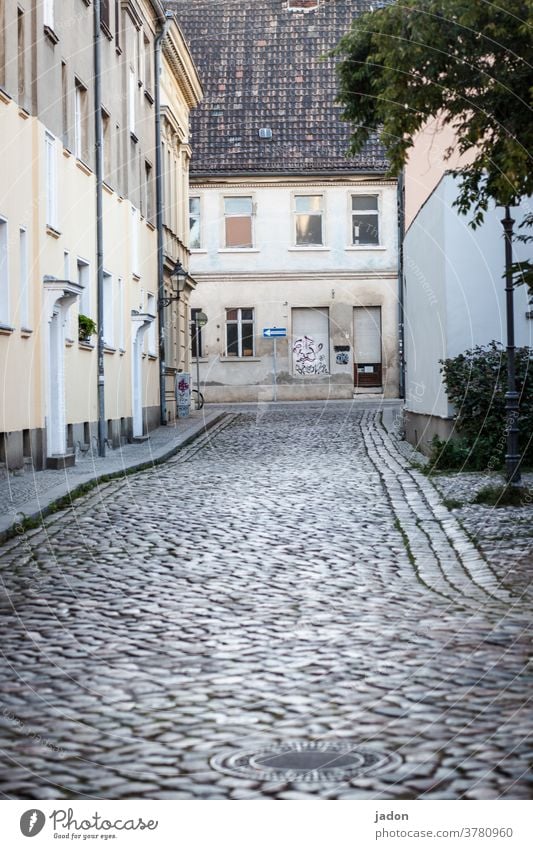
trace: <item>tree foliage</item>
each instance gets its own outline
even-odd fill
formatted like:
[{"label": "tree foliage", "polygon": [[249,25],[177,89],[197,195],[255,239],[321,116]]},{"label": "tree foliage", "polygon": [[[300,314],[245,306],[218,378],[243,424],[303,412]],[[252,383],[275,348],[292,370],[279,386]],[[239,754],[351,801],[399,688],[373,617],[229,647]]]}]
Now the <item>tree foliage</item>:
[{"label": "tree foliage", "polygon": [[456,204],[462,213],[470,212],[473,226],[480,224],[491,199],[502,205],[513,204],[520,198],[533,194],[533,171],[531,157],[533,150],[533,70],[532,66],[533,0],[413,0],[395,0],[357,18],[334,52],[338,57],[339,101],[343,106],[343,118],[352,124],[351,153],[357,153],[374,133],[378,132],[390,160],[391,172],[397,175],[406,161],[415,136],[431,118],[437,118],[455,130],[458,152],[474,154],[473,162],[460,169],[459,193]]}]

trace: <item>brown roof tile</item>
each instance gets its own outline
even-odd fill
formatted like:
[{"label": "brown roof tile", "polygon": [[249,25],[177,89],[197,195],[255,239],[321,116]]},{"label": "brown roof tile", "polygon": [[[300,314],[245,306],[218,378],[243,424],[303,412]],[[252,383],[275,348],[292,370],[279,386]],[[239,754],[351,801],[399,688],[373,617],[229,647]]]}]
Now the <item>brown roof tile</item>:
[{"label": "brown roof tile", "polygon": [[[193,112],[191,139],[193,153],[192,174],[269,173],[302,173],[384,171],[387,167],[383,149],[377,140],[371,141],[356,158],[346,158],[349,128],[339,117],[340,107],[334,104],[336,89],[334,60],[322,58],[338,41],[356,16],[370,7],[370,0],[320,0],[318,8],[308,11],[290,11],[288,0],[167,0],[166,6],[175,10],[200,73],[205,93],[204,102]],[[259,139],[259,128],[271,128],[272,139]]]}]

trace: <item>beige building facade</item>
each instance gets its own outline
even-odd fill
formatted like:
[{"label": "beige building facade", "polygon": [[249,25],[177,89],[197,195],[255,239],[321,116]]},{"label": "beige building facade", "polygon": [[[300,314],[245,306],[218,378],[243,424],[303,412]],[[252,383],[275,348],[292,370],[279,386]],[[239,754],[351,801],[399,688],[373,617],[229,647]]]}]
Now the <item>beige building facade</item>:
[{"label": "beige building facade", "polygon": [[[3,397],[0,416],[0,459],[8,468],[62,466],[96,447],[98,410],[97,279],[93,6],[81,0],[58,0],[34,4],[4,0],[0,60],[0,364]],[[105,423],[108,448],[144,435],[160,421],[157,308],[158,298],[155,165],[154,40],[166,24],[162,53],[161,98],[166,159],[164,168],[165,282],[170,287],[169,273],[179,258],[186,265],[187,172],[190,153],[188,134],[189,112],[202,95],[191,56],[174,18],[169,23],[159,2],[102,2],[101,51],[102,67],[103,233],[103,303]],[[184,343],[179,343],[177,310],[174,303],[166,309],[165,340],[169,379],[183,364]]]}]

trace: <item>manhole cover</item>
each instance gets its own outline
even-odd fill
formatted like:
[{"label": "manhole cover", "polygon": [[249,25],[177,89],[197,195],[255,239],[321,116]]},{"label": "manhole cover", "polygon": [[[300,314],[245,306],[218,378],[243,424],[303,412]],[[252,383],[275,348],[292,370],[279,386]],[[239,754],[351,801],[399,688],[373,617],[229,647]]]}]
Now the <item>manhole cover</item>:
[{"label": "manhole cover", "polygon": [[235,776],[251,778],[260,781],[300,781],[313,782],[340,781],[363,775],[381,773],[398,766],[402,761],[399,755],[359,746],[353,742],[291,742],[268,746],[256,751],[224,752],[214,756],[211,760],[212,767],[218,771]]}]

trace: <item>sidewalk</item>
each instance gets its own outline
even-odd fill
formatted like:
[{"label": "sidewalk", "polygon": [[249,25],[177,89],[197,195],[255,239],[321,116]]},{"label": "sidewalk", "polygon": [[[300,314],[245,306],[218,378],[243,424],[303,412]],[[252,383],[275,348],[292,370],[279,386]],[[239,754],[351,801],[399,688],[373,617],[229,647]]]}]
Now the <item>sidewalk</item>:
[{"label": "sidewalk", "polygon": [[27,471],[13,472],[0,480],[0,541],[9,536],[17,525],[25,520],[36,520],[50,512],[56,502],[83,486],[109,476],[116,476],[164,461],[190,442],[210,429],[227,416],[221,409],[211,410],[205,408],[201,411],[193,412],[187,419],[180,419],[168,426],[152,430],[147,441],[140,444],[126,444],[115,450],[106,449],[106,458],[101,458],[91,452],[78,458],[74,467],[62,470]]}]

